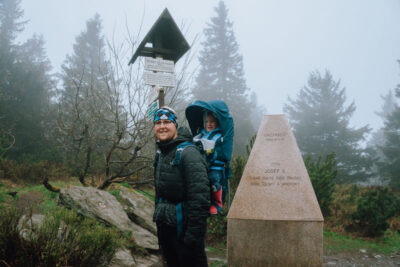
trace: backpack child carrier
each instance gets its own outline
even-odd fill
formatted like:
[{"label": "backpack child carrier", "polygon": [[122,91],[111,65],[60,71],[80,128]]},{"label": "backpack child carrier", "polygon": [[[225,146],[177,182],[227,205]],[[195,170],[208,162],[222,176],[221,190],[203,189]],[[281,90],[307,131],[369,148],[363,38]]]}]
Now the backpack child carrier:
[{"label": "backpack child carrier", "polygon": [[[210,112],[214,114],[218,120],[220,132],[221,132],[222,136],[210,136],[210,140],[215,141],[217,140],[212,140],[218,138],[218,142],[220,142],[221,151],[217,152],[223,154],[221,156],[224,160],[220,167],[212,167],[215,168],[220,168],[223,172],[223,176],[221,181],[222,191],[222,200],[224,204],[227,194],[228,196],[228,208],[230,204],[229,185],[229,179],[231,176],[230,162],[231,158],[234,132],[234,126],[233,119],[225,102],[221,100],[212,100],[210,101],[195,101],[188,106],[185,111],[186,117],[189,123],[190,128],[193,135],[194,136],[198,135],[204,127],[203,114],[206,112]],[[206,154],[206,150],[202,152]]]}]

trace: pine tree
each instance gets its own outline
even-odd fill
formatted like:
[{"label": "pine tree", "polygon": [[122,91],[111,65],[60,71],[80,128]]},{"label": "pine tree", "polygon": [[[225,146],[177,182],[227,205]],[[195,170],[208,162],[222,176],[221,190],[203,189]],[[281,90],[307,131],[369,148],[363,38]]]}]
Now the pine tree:
[{"label": "pine tree", "polygon": [[[383,121],[387,120],[390,115],[392,114],[395,109],[397,105],[395,97],[392,90],[391,90],[385,95],[381,95],[381,99],[383,100],[383,103],[381,107],[381,111],[377,112],[375,112]],[[379,159],[383,157],[383,155],[378,147],[384,145],[385,141],[384,131],[384,127],[383,127],[373,132],[371,137],[367,145],[377,150],[378,155]]]},{"label": "pine tree", "polygon": [[337,174],[336,161],[335,154],[333,151],[330,155],[329,153],[324,160],[319,156],[317,160],[313,161],[310,156],[307,156],[304,161],[319,204],[319,205],[324,216],[330,216],[330,207],[332,200],[332,195],[334,191],[335,187],[335,181]]},{"label": "pine tree", "polygon": [[86,24],[86,29],[77,36],[76,41],[73,47],[73,53],[67,57],[62,67],[61,79],[62,77],[63,87],[60,93],[60,110],[59,125],[64,134],[64,139],[60,140],[64,150],[66,159],[77,176],[82,178],[92,169],[104,167],[103,162],[109,141],[113,139],[114,121],[115,110],[117,110],[114,91],[109,87],[111,78],[111,71],[109,63],[106,58],[106,50],[100,17],[97,13],[93,18],[88,20]]},{"label": "pine tree", "polygon": [[49,117],[50,94],[54,83],[49,73],[51,69],[50,63],[46,56],[44,49],[44,40],[40,37],[34,36],[23,44],[19,44],[15,41],[19,33],[23,31],[25,22],[22,20],[23,12],[20,7],[20,0],[2,0],[0,4],[0,110],[1,117],[0,120],[2,128],[10,132],[15,138],[15,144],[11,150],[7,152],[7,156],[16,159],[30,159],[35,160],[48,157],[50,156],[45,154],[51,149],[46,138],[46,131],[45,124]]},{"label": "pine tree", "polygon": [[317,71],[310,74],[308,85],[301,89],[296,100],[288,98],[288,103],[284,105],[284,110],[289,116],[290,121],[299,146],[303,154],[312,156],[314,160],[321,156],[325,157],[333,151],[337,156],[338,176],[336,182],[352,182],[365,179],[367,174],[368,160],[364,154],[364,150],[360,148],[359,142],[364,140],[365,136],[369,131],[368,125],[357,129],[349,127],[349,121],[356,108],[354,102],[346,106],[345,88],[340,89],[340,82],[334,81],[332,76],[328,70],[323,76]]},{"label": "pine tree", "polygon": [[206,39],[202,44],[203,47],[200,53],[199,59],[200,63],[200,69],[196,79],[196,85],[192,91],[194,99],[207,100],[220,99],[226,102],[234,118],[235,126],[234,153],[245,154],[245,149],[244,145],[250,137],[255,133],[250,119],[253,111],[248,95],[249,91],[244,76],[242,56],[239,53],[239,46],[236,40],[233,30],[233,24],[228,18],[228,11],[223,1],[220,1],[215,9],[216,16],[211,18],[211,22],[207,24],[204,34]]},{"label": "pine tree", "polygon": [[[382,152],[384,156],[379,168],[381,176],[382,176],[390,181],[390,184],[394,189],[399,190],[400,188],[400,127],[400,107],[396,105],[392,113],[386,117],[384,129],[383,130],[385,143],[380,147],[380,151]],[[398,85],[396,89],[396,97],[399,98],[400,96],[400,85]]]}]

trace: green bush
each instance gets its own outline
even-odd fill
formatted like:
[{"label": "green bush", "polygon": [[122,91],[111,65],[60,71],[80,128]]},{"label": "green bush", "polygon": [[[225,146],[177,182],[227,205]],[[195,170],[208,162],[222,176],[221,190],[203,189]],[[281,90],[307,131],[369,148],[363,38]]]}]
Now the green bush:
[{"label": "green bush", "polygon": [[52,180],[68,177],[69,173],[62,165],[54,163],[50,163],[46,161],[32,162],[25,162],[19,163],[16,161],[4,159],[0,163],[0,170],[3,174],[4,178],[16,181],[21,181],[35,183],[41,183],[44,177],[48,177],[51,181]]},{"label": "green bush", "polygon": [[391,192],[386,188],[373,188],[366,192],[358,199],[357,204],[357,208],[356,212],[352,214],[352,218],[359,227],[363,235],[371,237],[376,237],[380,236],[388,229],[389,225],[387,220],[395,215],[398,198]]},{"label": "green bush", "polygon": [[234,157],[231,163],[232,174],[232,178],[231,176],[230,180],[231,201],[233,199],[234,195],[239,184],[246,164],[247,160],[240,156],[240,155]]},{"label": "green bush", "polygon": [[330,216],[330,207],[332,200],[332,195],[334,191],[335,187],[334,179],[336,179],[337,173],[335,153],[331,153],[326,156],[324,160],[322,160],[322,156],[318,157],[317,161],[312,160],[311,156],[306,156],[305,161],[304,160],[312,184],[320,207],[322,212],[324,216]]},{"label": "green bush", "polygon": [[217,239],[223,238],[226,236],[227,232],[227,221],[226,216],[212,216],[207,219],[207,228],[208,234]]},{"label": "green bush", "polygon": [[9,266],[99,266],[106,265],[111,259],[115,251],[120,245],[121,234],[115,229],[105,227],[94,220],[81,217],[76,212],[60,208],[47,217],[42,226],[38,228],[34,228],[28,238],[21,238],[17,225],[18,220],[21,215],[15,208],[2,208],[0,211],[2,215],[0,218],[0,259]]}]

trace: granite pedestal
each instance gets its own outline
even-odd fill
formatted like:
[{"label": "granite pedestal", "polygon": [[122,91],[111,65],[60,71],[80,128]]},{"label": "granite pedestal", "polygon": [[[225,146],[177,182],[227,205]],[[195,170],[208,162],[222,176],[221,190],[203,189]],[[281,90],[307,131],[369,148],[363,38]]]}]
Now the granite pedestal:
[{"label": "granite pedestal", "polygon": [[268,115],[264,117],[228,215],[228,266],[322,266],[323,246],[323,217],[300,152],[293,134],[284,115]]}]

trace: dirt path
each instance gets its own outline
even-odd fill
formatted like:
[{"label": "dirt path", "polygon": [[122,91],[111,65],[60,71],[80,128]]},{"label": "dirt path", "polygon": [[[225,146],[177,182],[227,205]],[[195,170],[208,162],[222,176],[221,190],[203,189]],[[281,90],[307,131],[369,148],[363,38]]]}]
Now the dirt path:
[{"label": "dirt path", "polygon": [[[342,252],[329,254],[323,256],[323,267],[330,267],[334,266],[341,267],[361,267],[365,266],[372,267],[400,267],[400,251],[396,254],[388,256],[380,254],[372,253],[362,250],[362,251],[350,253],[348,252]],[[227,261],[225,257],[225,251],[220,250],[218,251],[207,251],[208,260],[210,267],[218,267],[227,266]]]},{"label": "dirt path", "polygon": [[373,253],[369,253],[364,250],[359,251],[361,252],[356,253],[342,252],[328,255],[324,255],[323,260],[323,266],[355,266],[380,266],[385,267],[400,266],[400,252],[389,256],[387,255]]}]

